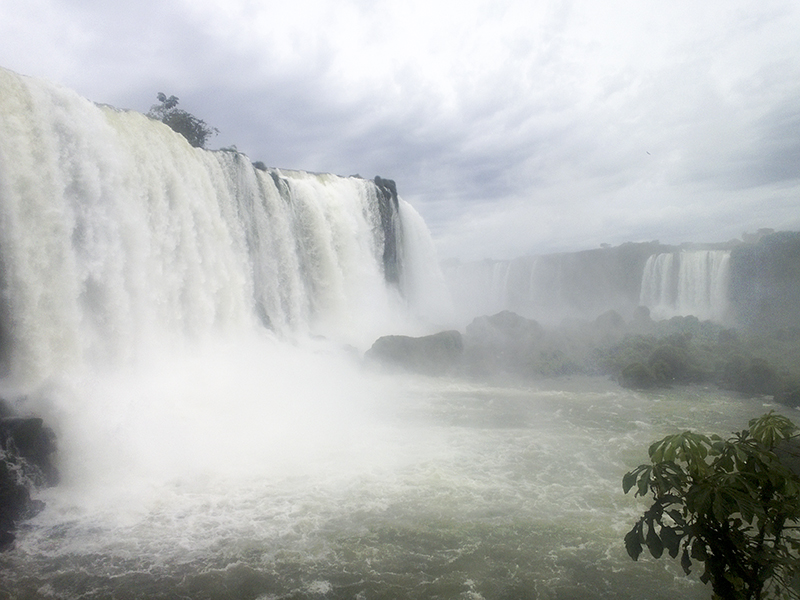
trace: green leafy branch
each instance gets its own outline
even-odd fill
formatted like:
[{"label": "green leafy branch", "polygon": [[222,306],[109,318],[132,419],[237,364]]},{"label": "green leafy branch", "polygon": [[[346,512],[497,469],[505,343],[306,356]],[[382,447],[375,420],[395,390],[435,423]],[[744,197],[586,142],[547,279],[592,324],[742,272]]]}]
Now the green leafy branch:
[{"label": "green leafy branch", "polygon": [[649,447],[650,463],[641,465],[623,476],[623,492],[643,497],[651,496],[654,501],[625,537],[625,547],[630,557],[637,561],[645,546],[653,557],[660,558],[666,550],[672,558],[678,558],[685,573],[690,574],[694,562],[703,563],[702,582],[711,584],[716,598],[743,600],[770,598],[800,598],[800,477],[782,462],[777,451],[797,453],[797,428],[788,418],[771,412],[749,422],[749,428],[725,439],[715,435],[707,436],[689,431],[664,437]]}]

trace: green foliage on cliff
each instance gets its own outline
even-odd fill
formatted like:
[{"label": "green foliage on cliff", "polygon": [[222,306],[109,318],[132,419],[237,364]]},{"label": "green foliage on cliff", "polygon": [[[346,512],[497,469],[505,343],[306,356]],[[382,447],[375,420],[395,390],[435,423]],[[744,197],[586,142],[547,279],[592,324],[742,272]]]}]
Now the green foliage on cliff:
[{"label": "green foliage on cliff", "polygon": [[781,452],[798,454],[796,427],[787,417],[770,413],[749,422],[749,428],[726,439],[714,435],[710,437],[689,431],[668,436],[652,444],[649,449],[650,463],[641,465],[623,477],[623,492],[634,490],[635,496],[652,497],[653,503],[625,537],[626,551],[636,561],[646,547],[654,558],[660,558],[666,550],[672,558],[680,558],[681,567],[689,574],[695,562],[705,565],[701,580],[712,585],[715,598],[730,600],[759,600],[765,598],[800,598],[800,477],[781,459]]},{"label": "green foliage on cliff", "polygon": [[192,146],[203,149],[209,137],[218,133],[218,129],[208,126],[204,121],[177,107],[179,99],[175,95],[167,97],[164,93],[158,92],[157,97],[159,103],[152,106],[147,116],[162,121],[175,131],[183,135]]},{"label": "green foliage on cliff", "polygon": [[750,395],[769,395],[792,406],[800,405],[800,330],[791,328],[773,330],[755,333],[742,333],[708,322],[702,322],[693,317],[676,317],[667,321],[652,324],[646,332],[630,332],[620,341],[601,352],[604,368],[624,387],[644,389],[691,383],[713,383],[722,388]]}]

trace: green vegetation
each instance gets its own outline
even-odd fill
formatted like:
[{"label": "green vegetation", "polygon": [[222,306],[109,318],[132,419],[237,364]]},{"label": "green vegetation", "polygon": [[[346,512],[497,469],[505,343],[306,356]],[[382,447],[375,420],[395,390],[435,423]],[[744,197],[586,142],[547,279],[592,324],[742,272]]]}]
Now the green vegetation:
[{"label": "green vegetation", "polygon": [[[556,328],[545,328],[537,322],[508,311],[476,318],[466,328],[463,338],[463,352],[449,355],[446,371],[472,378],[514,378],[523,380],[574,375],[608,375],[624,387],[638,389],[666,388],[677,385],[710,384],[752,397],[772,396],[774,400],[791,407],[800,406],[800,328],[765,329],[757,332],[742,332],[691,316],[678,316],[662,321],[653,321],[645,307],[641,307],[628,323],[617,312],[609,311],[591,321],[565,320]],[[425,372],[426,359],[412,360],[411,345],[402,358],[382,351],[373,354],[386,362]]]},{"label": "green vegetation", "polygon": [[209,137],[218,133],[218,129],[208,126],[204,121],[177,107],[179,99],[175,95],[167,97],[164,93],[158,92],[157,97],[159,103],[152,106],[147,115],[166,124],[175,131],[184,136],[193,147],[204,148]]},{"label": "green vegetation", "polygon": [[641,465],[623,477],[623,492],[635,491],[635,496],[652,496],[653,503],[625,537],[626,551],[636,561],[646,546],[653,557],[660,558],[665,549],[673,559],[680,555],[681,566],[688,575],[694,561],[705,564],[701,580],[712,585],[715,599],[736,600],[759,600],[769,598],[800,598],[800,480],[795,463],[793,471],[788,465],[799,456],[797,427],[787,418],[771,412],[749,422],[749,428],[726,440],[714,435],[709,437],[688,431],[665,437],[649,447],[650,463]]},{"label": "green vegetation", "polygon": [[742,333],[707,322],[701,322],[691,317],[678,317],[654,324],[646,333],[628,333],[622,340],[601,352],[604,370],[610,374],[624,387],[643,389],[691,383],[713,383],[722,388],[753,396],[768,395],[790,406],[800,405],[800,329],[788,328],[755,333]]}]

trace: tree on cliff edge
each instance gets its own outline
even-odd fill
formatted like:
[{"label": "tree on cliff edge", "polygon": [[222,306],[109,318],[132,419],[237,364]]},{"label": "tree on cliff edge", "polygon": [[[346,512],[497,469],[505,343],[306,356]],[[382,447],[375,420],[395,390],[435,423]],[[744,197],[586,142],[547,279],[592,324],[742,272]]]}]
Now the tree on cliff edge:
[{"label": "tree on cliff edge", "polygon": [[156,119],[166,124],[171,128],[185,137],[193,147],[204,148],[209,137],[218,133],[217,129],[209,126],[204,121],[177,107],[179,99],[175,95],[167,97],[164,93],[160,92],[156,95],[159,103],[152,106],[148,113],[149,117]]}]

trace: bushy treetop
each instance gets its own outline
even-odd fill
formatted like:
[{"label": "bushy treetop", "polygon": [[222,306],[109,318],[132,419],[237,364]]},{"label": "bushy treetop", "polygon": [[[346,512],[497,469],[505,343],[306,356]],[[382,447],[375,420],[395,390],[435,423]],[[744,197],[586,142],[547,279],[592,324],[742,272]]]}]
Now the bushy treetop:
[{"label": "bushy treetop", "polygon": [[218,133],[217,129],[206,124],[206,122],[177,107],[179,100],[176,96],[172,95],[168,97],[162,91],[157,94],[158,103],[153,105],[148,113],[149,116],[166,124],[175,131],[184,136],[193,147],[204,148],[209,137]]}]

